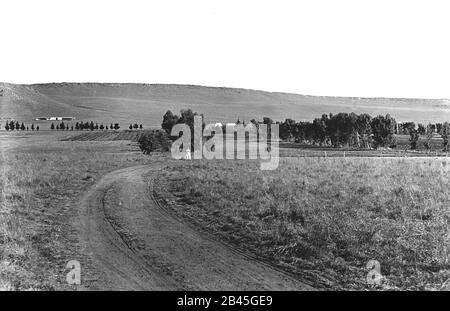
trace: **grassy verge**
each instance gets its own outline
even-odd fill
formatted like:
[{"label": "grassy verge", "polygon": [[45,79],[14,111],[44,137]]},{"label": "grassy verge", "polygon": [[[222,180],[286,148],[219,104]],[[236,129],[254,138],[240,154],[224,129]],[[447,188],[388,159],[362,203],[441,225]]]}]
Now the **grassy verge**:
[{"label": "grassy verge", "polygon": [[277,171],[260,171],[257,163],[248,161],[196,161],[168,169],[159,176],[158,190],[173,201],[174,211],[198,225],[225,240],[247,250],[311,281],[318,287],[325,288],[363,289],[372,288],[366,281],[368,260],[380,261],[383,280],[378,289],[444,289],[450,276],[449,253],[450,204],[449,162],[445,160],[422,159],[340,158],[300,158],[282,160]]}]

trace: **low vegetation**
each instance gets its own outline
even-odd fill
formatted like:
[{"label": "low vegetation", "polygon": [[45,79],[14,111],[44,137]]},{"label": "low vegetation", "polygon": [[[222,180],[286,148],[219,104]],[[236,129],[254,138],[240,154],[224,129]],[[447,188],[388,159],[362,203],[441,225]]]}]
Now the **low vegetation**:
[{"label": "low vegetation", "polygon": [[170,150],[171,143],[170,136],[165,132],[160,130],[151,131],[147,132],[139,137],[137,141],[140,149],[145,154],[149,154],[156,151],[166,152]]},{"label": "low vegetation", "polygon": [[115,169],[147,163],[153,160],[142,155],[135,146],[131,152],[127,142],[77,142],[75,150],[72,142],[65,142],[55,139],[56,133],[42,132],[38,135],[31,135],[23,139],[27,142],[10,148],[2,142],[0,173],[0,290],[40,290],[69,289],[65,281],[67,262],[73,259],[82,260],[87,285],[89,285],[88,276],[89,264],[81,252],[76,231],[71,225],[78,212],[77,205],[81,195],[104,174]]},{"label": "low vegetation", "polygon": [[386,159],[298,158],[294,159],[283,159],[277,171],[260,171],[257,163],[248,161],[196,161],[168,169],[159,176],[159,191],[175,202],[174,211],[224,240],[312,281],[317,287],[330,288],[361,289],[370,287],[366,281],[367,272],[366,265],[369,260],[380,261],[383,278],[382,289],[442,289],[450,275],[449,254],[450,232],[450,184],[448,176],[450,162],[446,160],[420,159]]}]

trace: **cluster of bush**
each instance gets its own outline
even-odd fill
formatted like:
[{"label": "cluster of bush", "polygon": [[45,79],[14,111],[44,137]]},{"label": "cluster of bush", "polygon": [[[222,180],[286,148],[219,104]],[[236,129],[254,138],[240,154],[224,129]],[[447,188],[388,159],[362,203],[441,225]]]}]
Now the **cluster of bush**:
[{"label": "cluster of bush", "polygon": [[143,125],[141,124],[137,125],[139,124],[135,123],[134,124],[130,124],[129,127],[130,130],[137,129],[141,129],[141,130],[143,129]]},{"label": "cluster of bush", "polygon": [[84,122],[76,122],[74,126],[72,123],[69,127],[69,124],[65,124],[64,122],[57,124],[52,123],[50,127],[51,130],[92,130],[90,131],[99,130],[116,130],[120,129],[120,127],[119,123],[111,123],[110,126],[96,123],[92,122],[94,121],[86,122],[88,121]]},{"label": "cluster of bush", "polygon": [[166,152],[170,150],[171,142],[169,135],[165,131],[157,130],[152,130],[154,131],[147,132],[139,137],[138,144],[141,150],[145,154],[149,154],[156,151]]},{"label": "cluster of bush", "polygon": [[36,126],[33,124],[29,125],[25,125],[22,121],[21,125],[18,121],[11,121],[6,123],[5,128],[6,131],[13,131],[15,130],[20,131],[18,130],[25,131],[25,130],[28,131],[30,130],[35,131],[39,131],[39,127],[38,125]]}]

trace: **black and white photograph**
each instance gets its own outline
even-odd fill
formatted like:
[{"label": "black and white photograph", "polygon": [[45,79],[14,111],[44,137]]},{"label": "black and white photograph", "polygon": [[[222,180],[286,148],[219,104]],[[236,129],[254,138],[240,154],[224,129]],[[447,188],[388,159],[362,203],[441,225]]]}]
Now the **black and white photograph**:
[{"label": "black and white photograph", "polygon": [[0,0],[0,291],[74,292],[121,291],[168,292],[164,305],[183,308],[216,309],[269,308],[282,302],[281,293],[299,296],[312,292],[450,291],[450,5],[449,1],[273,0],[89,0]]}]

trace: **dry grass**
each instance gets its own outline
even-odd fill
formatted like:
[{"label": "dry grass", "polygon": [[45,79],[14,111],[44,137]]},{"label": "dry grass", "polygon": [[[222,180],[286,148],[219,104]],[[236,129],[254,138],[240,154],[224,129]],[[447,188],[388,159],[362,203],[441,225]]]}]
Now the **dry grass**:
[{"label": "dry grass", "polygon": [[450,187],[448,174],[450,162],[445,159],[317,158],[282,159],[279,170],[273,171],[260,171],[257,163],[248,161],[197,161],[169,169],[166,173],[161,173],[160,180],[169,182],[158,190],[174,194],[179,204],[175,211],[231,243],[248,250],[312,281],[317,287],[357,289],[369,288],[366,281],[366,263],[372,259],[379,260],[385,280],[380,288],[423,289],[439,289],[450,276],[449,255]]},{"label": "dry grass", "polygon": [[[439,289],[450,276],[447,249],[449,241],[449,207],[450,196],[448,170],[450,163],[444,159],[318,158],[282,158],[279,169],[271,172],[259,170],[258,163],[246,161],[201,161],[187,162],[161,173],[161,190],[175,194],[179,205],[174,210],[186,217],[195,224],[213,232],[225,240],[260,256],[325,288],[367,288],[365,265],[370,258],[380,261],[385,281],[382,288],[420,289],[427,288]],[[56,141],[68,133],[44,132],[37,134],[0,134],[1,155],[0,160],[0,289],[17,290],[68,289],[65,285],[66,263],[74,258],[83,260],[71,221],[77,212],[76,206],[79,196],[106,172],[122,167],[148,163],[154,159],[140,153],[135,146],[123,141],[95,142]]]},{"label": "dry grass", "polygon": [[90,187],[104,173],[122,167],[136,165],[152,160],[142,155],[135,146],[130,146],[128,142],[61,142],[56,139],[60,136],[49,133],[34,134],[21,137],[4,135],[0,139],[2,146],[0,178],[0,290],[34,290],[69,289],[65,284],[65,264],[72,259],[85,260],[80,254],[77,239],[77,233],[71,226],[72,218],[77,215],[76,203],[82,192]]}]

